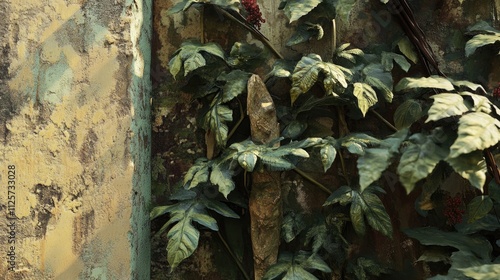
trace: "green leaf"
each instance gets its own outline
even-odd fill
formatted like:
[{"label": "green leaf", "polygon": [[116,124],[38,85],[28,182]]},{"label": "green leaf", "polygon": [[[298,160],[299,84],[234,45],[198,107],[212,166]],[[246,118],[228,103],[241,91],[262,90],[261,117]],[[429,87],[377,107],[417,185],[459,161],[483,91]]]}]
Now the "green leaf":
[{"label": "green leaf", "polygon": [[233,67],[240,67],[244,69],[252,69],[258,67],[261,63],[265,63],[265,54],[263,49],[255,44],[253,44],[242,42],[235,42],[231,49],[229,58],[228,59],[228,64]]},{"label": "green leaf", "polygon": [[495,182],[495,180],[491,180],[488,186],[488,194],[495,202],[499,203],[500,201],[500,185]]},{"label": "green leaf", "polygon": [[[415,64],[418,62],[418,56],[414,46],[407,37],[405,37],[400,40],[399,40],[397,44],[399,49],[403,55],[404,55]],[[388,2],[388,0],[384,0],[382,1]]]},{"label": "green leaf", "polygon": [[393,96],[393,91],[392,93],[393,85],[393,81],[391,73],[384,70],[383,64],[373,63],[363,68],[362,72],[365,78],[365,83],[366,83],[380,90],[383,95],[384,99],[388,102],[392,102]]},{"label": "green leaf", "polygon": [[206,61],[203,54],[209,54],[222,59],[225,59],[225,56],[224,52],[220,46],[214,43],[200,44],[201,43],[187,41],[187,42],[182,43],[181,47],[174,54],[176,55],[169,61],[169,68],[172,75],[174,79],[181,70],[181,64],[184,69],[184,76],[187,76],[190,72],[195,70],[205,65]]},{"label": "green leaf", "polygon": [[224,105],[216,104],[205,114],[203,121],[203,127],[206,131],[210,130],[215,133],[217,145],[220,147],[224,147],[226,143],[228,134],[228,126],[225,124],[233,120],[232,115],[232,110],[228,107]]},{"label": "green leaf", "polygon": [[350,216],[353,227],[358,235],[364,235],[366,231],[366,227],[363,214],[364,204],[363,200],[361,196],[358,192],[353,191],[352,194],[353,196],[351,205],[350,210]]},{"label": "green leaf", "polygon": [[465,100],[469,101],[472,105],[467,104],[471,111],[478,112],[482,112],[488,114],[492,113],[492,107],[494,106],[489,100],[487,97],[475,94],[468,92],[460,92],[460,95],[464,97]]},{"label": "green leaf", "polygon": [[320,72],[324,74],[325,77],[323,81],[323,85],[327,94],[336,95],[333,91],[334,86],[338,84],[345,89],[347,86],[346,74],[351,74],[350,70],[347,69],[338,65],[322,61],[320,56],[313,54],[309,54],[308,56],[304,56],[297,64],[292,75],[292,89],[290,90],[292,105],[298,97],[298,96],[309,91],[316,82]]},{"label": "green leaf", "polygon": [[463,154],[453,158],[449,157],[445,159],[456,172],[461,176],[470,181],[471,185],[478,189],[482,191],[484,185],[486,180],[486,165],[481,151],[475,151],[468,154]]},{"label": "green leaf", "polygon": [[497,280],[500,274],[500,264],[485,264],[483,265],[477,266],[473,266],[465,268],[457,269],[461,271],[465,274],[465,275],[474,279],[487,280]]},{"label": "green leaf", "polygon": [[289,18],[290,23],[297,20],[303,16],[307,15],[309,13],[317,6],[323,1],[321,0],[287,0],[286,2],[286,6],[284,7],[284,11],[285,15]]},{"label": "green leaf", "polygon": [[337,152],[334,146],[330,145],[326,144],[328,145],[323,146],[320,151],[321,161],[323,165],[324,171],[325,172],[330,168],[335,159]]},{"label": "green leaf", "polygon": [[193,221],[214,231],[218,231],[218,228],[216,220],[212,217],[205,213],[192,213],[191,218]]},{"label": "green leaf", "polygon": [[499,33],[489,34],[480,34],[476,35],[466,43],[465,49],[465,53],[467,57],[468,57],[476,51],[476,49],[485,46],[494,44],[498,42],[500,42],[500,31]]},{"label": "green leaf", "polygon": [[454,116],[458,116],[463,114],[470,109],[465,105],[464,100],[461,95],[450,93],[443,93],[430,96],[434,101],[428,112],[429,117],[425,122],[436,121],[445,118]]},{"label": "green leaf", "polygon": [[[168,232],[167,236],[168,240],[167,249],[167,259],[172,269],[176,268],[182,261],[190,256],[198,246],[199,236],[199,231],[191,224],[191,220],[186,218],[181,221],[172,227],[172,229]],[[192,213],[188,212],[185,214],[189,215]]]},{"label": "green leaf", "polygon": [[257,162],[257,155],[252,152],[245,152],[241,154],[240,154],[238,158],[238,163],[239,161],[240,166],[248,172],[252,172],[254,169]]},{"label": "green leaf", "polygon": [[296,62],[292,61],[279,59],[274,62],[273,67],[270,73],[267,74],[267,78],[272,76],[285,78],[291,76],[294,69],[296,65]]},{"label": "green leaf", "polygon": [[328,273],[332,271],[318,255],[310,255],[308,252],[300,251],[293,254],[288,252],[280,253],[278,258],[278,262],[270,267],[262,278],[266,280],[271,280],[276,278],[283,274],[286,275],[281,279],[296,280],[318,280],[315,276],[307,271],[306,269],[317,270]]},{"label": "green leaf", "polygon": [[448,90],[450,91],[455,89],[453,85],[448,79],[435,75],[428,77],[415,78],[407,77],[400,80],[400,82],[396,85],[395,90],[400,91],[411,89],[420,88],[426,88],[439,89]]},{"label": "green leaf", "polygon": [[385,71],[391,71],[393,68],[393,62],[395,62],[400,66],[403,71],[408,72],[409,69],[411,65],[406,59],[403,55],[398,54],[390,52],[382,52],[381,57],[381,62],[383,66]]},{"label": "green leaf", "polygon": [[359,157],[357,163],[359,174],[359,182],[361,190],[362,191],[375,181],[379,179],[383,172],[389,166],[394,155],[399,152],[399,147],[402,141],[406,138],[408,131],[406,130],[401,130],[380,142],[380,147],[367,149],[364,154]]},{"label": "green leaf", "polygon": [[286,43],[286,46],[291,46],[306,42],[313,38],[317,38],[317,41],[321,39],[324,33],[322,26],[318,24],[314,24],[307,22],[306,23],[300,24],[295,30],[295,32]]},{"label": "green leaf", "polygon": [[214,200],[210,199],[206,199],[202,201],[204,202],[202,203],[206,206],[205,207],[225,217],[232,218],[239,218],[239,215],[237,214],[230,208],[225,204],[221,202]]},{"label": "green leaf", "polygon": [[281,234],[284,240],[288,243],[294,240],[298,234],[299,235],[306,227],[306,224],[304,218],[304,217],[301,213],[297,213],[294,211],[289,211],[288,213],[284,215],[281,230]]},{"label": "green leaf", "polygon": [[341,146],[347,149],[350,153],[358,155],[363,155],[366,149],[373,146],[379,145],[381,141],[371,136],[361,133],[354,133],[347,135],[338,141],[341,142]]},{"label": "green leaf", "polygon": [[395,126],[398,130],[410,127],[412,124],[423,116],[422,105],[416,100],[412,99],[408,99],[399,106],[396,110],[394,114],[394,120]]},{"label": "green leaf", "polygon": [[225,103],[229,101],[243,93],[246,92],[247,84],[249,78],[251,74],[240,70],[234,70],[226,74],[226,73],[221,74],[217,79],[217,80],[225,83],[223,87],[223,96],[219,103]]},{"label": "green leaf", "polygon": [[235,186],[235,184],[232,178],[233,173],[229,168],[228,166],[220,166],[219,164],[215,164],[212,166],[212,170],[210,176],[210,180],[213,184],[218,186],[219,192],[223,194],[226,199],[230,192],[234,190]]},{"label": "green leaf", "polygon": [[439,146],[433,141],[431,137],[418,133],[410,137],[410,141],[404,150],[401,156],[397,170],[401,182],[405,188],[408,195],[412,191],[416,183],[422,179],[426,178],[434,169],[438,162],[446,158],[449,152],[447,148]]},{"label": "green leaf", "polygon": [[337,57],[346,59],[352,63],[356,63],[356,56],[363,56],[364,52],[360,49],[356,48],[351,49],[347,49],[350,45],[350,43],[345,43],[338,47],[335,53]]},{"label": "green leaf", "polygon": [[461,117],[459,121],[458,136],[454,143],[450,148],[450,157],[456,157],[463,154],[467,154],[477,150],[483,150],[492,146],[500,142],[500,121],[487,114],[480,112],[471,112],[473,113],[466,114]]},{"label": "green leaf", "polygon": [[170,212],[173,206],[172,205],[169,205],[165,206],[158,206],[153,208],[150,213],[150,220],[152,220],[169,212]]},{"label": "green leaf", "polygon": [[462,251],[472,253],[484,260],[489,260],[492,249],[491,245],[488,240],[481,236],[471,237],[455,232],[445,232],[433,227],[426,227],[422,228],[416,228],[403,230],[409,237],[417,239],[421,244],[426,245],[448,246],[456,248]]},{"label": "green leaf", "polygon": [[380,232],[390,238],[392,238],[392,224],[389,216],[385,209],[385,208],[378,196],[368,191],[364,191],[361,195],[363,202],[362,206],[364,214],[366,218],[369,225],[374,229]]},{"label": "green leaf", "polygon": [[336,190],[328,197],[326,201],[323,205],[324,206],[333,205],[331,204],[339,203],[342,205],[346,205],[352,201],[352,190],[350,187],[346,186],[342,186]]},{"label": "green leaf", "polygon": [[495,215],[487,214],[487,215],[473,222],[469,223],[467,218],[462,223],[458,224],[455,225],[455,229],[456,228],[458,232],[460,232],[464,234],[472,234],[481,231],[485,230],[488,231],[495,231],[500,228],[500,224],[497,217]]},{"label": "green leaf", "polygon": [[186,189],[190,189],[194,188],[200,184],[208,181],[209,171],[210,162],[209,162],[205,159],[198,159],[194,165],[190,168],[184,177],[184,182],[183,182],[185,190]]},{"label": "green leaf", "polygon": [[297,138],[307,129],[308,125],[305,121],[299,120],[294,120],[288,124],[283,130],[281,134],[282,136],[286,138],[295,139]]},{"label": "green leaf", "polygon": [[304,244],[306,245],[310,243],[312,239],[312,246],[313,254],[314,254],[318,253],[321,248],[328,248],[330,240],[329,235],[329,229],[327,228],[325,223],[320,223],[322,224],[317,224],[312,227],[310,227],[306,235]]},{"label": "green leaf", "polygon": [[377,103],[378,99],[376,93],[373,88],[369,85],[364,83],[362,83],[356,82],[358,83],[354,83],[353,95],[357,98],[358,102],[358,107],[361,111],[362,115],[365,116],[369,109],[371,107]]},{"label": "green leaf", "polygon": [[357,0],[337,0],[336,7],[336,16],[345,21],[345,22],[349,22],[349,18],[355,4],[356,4]]},{"label": "green leaf", "polygon": [[493,207],[493,202],[492,200],[489,196],[485,195],[481,195],[483,196],[478,196],[472,199],[467,206],[467,212],[468,222],[471,223],[484,217],[490,212]]}]

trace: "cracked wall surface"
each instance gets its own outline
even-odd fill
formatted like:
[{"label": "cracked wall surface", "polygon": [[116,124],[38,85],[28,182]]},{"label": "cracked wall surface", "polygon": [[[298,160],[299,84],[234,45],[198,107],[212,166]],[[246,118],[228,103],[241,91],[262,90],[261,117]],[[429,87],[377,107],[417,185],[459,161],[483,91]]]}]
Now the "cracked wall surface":
[{"label": "cracked wall surface", "polygon": [[[0,253],[5,260],[9,251],[15,251],[15,266],[5,261],[0,262],[0,274],[7,275],[7,279],[149,279],[149,228],[148,211],[150,196],[150,134],[149,113],[151,12],[151,0],[131,0],[101,1],[97,0],[26,0],[22,1],[1,1],[0,7],[0,181],[3,186],[14,180],[15,189],[1,188],[0,193]],[[15,221],[15,239],[5,225]],[[15,170],[15,177],[9,177],[9,170]]]}]

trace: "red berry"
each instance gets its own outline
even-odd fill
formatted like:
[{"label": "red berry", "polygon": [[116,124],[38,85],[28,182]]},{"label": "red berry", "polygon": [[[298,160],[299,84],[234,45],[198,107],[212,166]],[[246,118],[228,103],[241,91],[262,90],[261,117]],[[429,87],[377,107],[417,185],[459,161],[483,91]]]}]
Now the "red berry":
[{"label": "red berry", "polygon": [[498,83],[498,85],[493,91],[493,97],[498,98],[500,98],[500,83]]},{"label": "red berry", "polygon": [[452,225],[454,225],[462,222],[463,216],[464,212],[465,214],[464,205],[462,199],[458,194],[457,196],[453,197],[448,197],[445,202],[444,205],[443,214],[447,219],[447,224]]},{"label": "red berry", "polygon": [[262,18],[262,14],[256,0],[241,0],[241,3],[244,7],[247,13],[246,19],[249,24],[251,24],[258,29],[260,29],[261,25],[261,23],[265,23],[265,19]]}]

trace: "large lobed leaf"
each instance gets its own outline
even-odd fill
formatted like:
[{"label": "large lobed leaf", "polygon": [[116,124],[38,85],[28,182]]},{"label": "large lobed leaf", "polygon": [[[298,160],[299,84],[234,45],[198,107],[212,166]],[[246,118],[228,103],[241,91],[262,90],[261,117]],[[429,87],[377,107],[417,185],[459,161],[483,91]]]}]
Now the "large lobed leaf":
[{"label": "large lobed leaf", "polygon": [[297,20],[311,12],[314,8],[320,4],[323,0],[286,0],[286,4],[284,8],[284,11],[285,15],[289,18],[290,23]]},{"label": "large lobed leaf", "polygon": [[433,170],[440,160],[445,159],[449,152],[448,148],[440,146],[433,141],[431,137],[418,133],[410,137],[410,141],[402,153],[397,170],[400,180],[408,194],[412,191],[416,183],[422,179],[427,177]]},{"label": "large lobed leaf", "polygon": [[500,32],[496,32],[498,33],[488,34],[480,34],[476,35],[466,43],[465,50],[466,55],[467,57],[474,53],[477,49],[478,48],[485,46],[494,44],[498,42],[500,42]]},{"label": "large lobed leaf", "polygon": [[184,76],[186,76],[191,72],[197,69],[206,65],[206,61],[203,55],[204,53],[209,54],[222,59],[225,59],[225,55],[223,50],[218,44],[212,43],[202,44],[195,42],[188,42],[183,42],[180,48],[174,53],[174,57],[169,61],[169,68],[170,72],[175,79],[183,67],[184,69]]},{"label": "large lobed leaf", "polygon": [[228,134],[229,130],[226,123],[233,120],[232,114],[232,110],[228,107],[224,105],[216,104],[211,107],[204,117],[203,122],[203,128],[208,131],[209,130],[215,133],[216,144],[220,147],[224,147],[227,141]]},{"label": "large lobed leaf", "polygon": [[394,90],[399,91],[410,89],[423,88],[441,89],[450,91],[454,89],[453,84],[447,79],[439,76],[433,75],[429,77],[414,78],[408,77],[403,78],[396,86]]},{"label": "large lobed leaf", "polygon": [[453,158],[448,156],[445,160],[458,174],[469,181],[471,185],[478,189],[482,191],[484,185],[486,180],[486,166],[482,152],[478,150],[468,154],[463,154]]},{"label": "large lobed leaf", "polygon": [[459,121],[458,136],[455,142],[450,148],[450,157],[453,158],[463,154],[467,154],[477,150],[483,150],[492,146],[500,142],[500,121],[487,114],[480,112],[472,112],[461,117]]},{"label": "large lobed leaf", "polygon": [[443,93],[430,96],[434,101],[428,112],[428,117],[426,122],[435,121],[445,118],[455,116],[459,116],[463,114],[469,110],[469,109],[466,105],[462,96],[458,94],[448,93]]},{"label": "large lobed leaf", "polygon": [[354,83],[353,95],[357,98],[358,102],[358,107],[360,110],[363,116],[365,116],[369,109],[376,104],[378,100],[376,92],[374,90],[369,84],[356,82],[358,83]]},{"label": "large lobed leaf", "polygon": [[278,262],[270,267],[262,279],[269,280],[275,279],[284,274],[286,275],[279,279],[297,280],[317,280],[317,278],[307,270],[318,270],[329,274],[331,271],[327,264],[323,261],[319,255],[309,253],[304,251],[300,251],[296,253],[283,252],[279,254]]}]

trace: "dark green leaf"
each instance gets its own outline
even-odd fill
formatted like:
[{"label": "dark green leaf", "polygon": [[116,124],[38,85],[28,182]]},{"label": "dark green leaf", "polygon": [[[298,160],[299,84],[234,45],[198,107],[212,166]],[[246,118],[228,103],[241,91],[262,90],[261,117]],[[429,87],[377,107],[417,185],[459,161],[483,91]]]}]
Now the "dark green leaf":
[{"label": "dark green leaf", "polygon": [[215,133],[217,145],[221,147],[225,146],[227,140],[228,132],[228,126],[225,124],[233,120],[232,115],[232,110],[228,107],[224,105],[215,104],[207,113],[204,118],[203,124],[203,128],[211,131]]},{"label": "dark green leaf", "polygon": [[175,56],[170,60],[169,64],[170,72],[175,78],[181,70],[181,64],[184,68],[184,75],[187,76],[190,72],[195,70],[205,65],[206,61],[202,54],[206,53],[222,59],[226,59],[224,53],[221,47],[215,43],[199,44],[201,43],[187,41],[182,44],[180,49],[175,52]]},{"label": "dark green leaf", "polygon": [[291,46],[299,44],[305,42],[309,41],[312,38],[316,38],[319,40],[322,38],[323,34],[323,28],[318,24],[314,24],[307,22],[302,24],[301,24],[296,28],[295,32],[291,37],[286,43],[286,46]]},{"label": "dark green leaf", "polygon": [[376,104],[378,100],[376,93],[373,88],[369,85],[364,83],[361,83],[357,82],[359,83],[354,83],[353,95],[357,98],[358,102],[358,107],[360,110],[363,116],[365,116],[369,109],[370,108]]},{"label": "dark green leaf", "polygon": [[215,200],[209,199],[205,199],[203,202],[206,207],[207,208],[225,217],[232,218],[239,218],[239,215],[237,214],[230,208],[225,204],[221,202]]},{"label": "dark green leaf", "polygon": [[336,7],[336,13],[337,17],[338,17],[346,22],[349,22],[349,17],[352,11],[355,4],[356,4],[357,0],[337,0]]},{"label": "dark green leaf", "polygon": [[[399,49],[403,55],[404,55],[415,64],[418,62],[418,56],[414,46],[407,37],[402,38],[404,39],[399,40],[397,44]],[[384,0],[382,1],[387,3],[388,1],[389,0]]]},{"label": "dark green leaf", "polygon": [[294,120],[288,124],[283,130],[282,132],[282,136],[286,138],[295,139],[301,135],[307,128],[307,123],[303,121],[298,120]]},{"label": "dark green leaf", "polygon": [[381,62],[384,67],[385,72],[386,71],[391,71],[393,68],[393,62],[395,62],[400,66],[403,71],[408,72],[409,69],[411,65],[406,59],[403,55],[398,54],[390,52],[382,52],[381,58]]},{"label": "dark green leaf", "polygon": [[495,180],[491,180],[488,186],[488,193],[489,195],[495,202],[500,203],[500,185],[495,182]]},{"label": "dark green leaf", "polygon": [[471,223],[468,222],[468,219],[465,218],[463,222],[459,224],[456,224],[455,227],[458,231],[464,234],[472,234],[481,231],[485,230],[488,231],[495,231],[500,228],[500,222],[497,216],[491,214],[487,214],[487,215]]},{"label": "dark green leaf", "polygon": [[378,196],[370,192],[365,191],[360,195],[363,201],[362,205],[363,211],[369,225],[374,229],[385,235],[390,238],[392,238],[392,226],[390,218],[386,211],[384,206]]},{"label": "dark green leaf", "polygon": [[283,60],[279,59],[281,60],[276,60],[273,65],[272,71],[267,75],[268,77],[273,76],[285,78],[291,76],[296,64],[297,63],[293,61]]},{"label": "dark green leaf", "polygon": [[247,84],[249,78],[251,74],[240,70],[234,70],[226,74],[223,74],[218,77],[218,80],[225,82],[223,89],[223,96],[219,103],[225,103],[229,101],[243,93],[246,92]]},{"label": "dark green leaf", "polygon": [[380,90],[383,95],[384,99],[388,102],[392,102],[393,96],[392,90],[393,88],[393,81],[391,73],[384,70],[384,67],[380,64],[376,63],[372,63],[365,67],[362,71],[365,77],[365,83],[366,83]]},{"label": "dark green leaf", "polygon": [[480,112],[472,112],[461,117],[459,121],[458,137],[450,149],[450,157],[456,157],[460,155],[469,153],[478,150],[483,150],[500,142],[500,121],[487,114]]},{"label": "dark green leaf", "polygon": [[294,240],[298,234],[299,234],[306,228],[306,224],[303,215],[294,211],[289,211],[283,218],[282,228],[281,234],[284,240],[288,243]]},{"label": "dark green leaf", "polygon": [[493,202],[490,197],[486,195],[481,195],[483,196],[478,196],[474,198],[468,203],[467,208],[467,212],[468,222],[471,223],[476,221],[484,217],[490,212],[493,207]]},{"label": "dark green leaf", "polygon": [[331,271],[330,267],[326,264],[326,263],[319,255],[315,254],[312,255],[307,257],[306,261],[301,265],[306,269],[314,270],[318,270],[326,273],[330,273]]},{"label": "dark green leaf", "polygon": [[406,189],[407,193],[410,193],[413,189],[415,184],[422,179],[427,178],[439,161],[444,160],[450,151],[446,148],[442,147],[433,142],[431,138],[422,134],[417,133],[410,137],[410,141],[404,150],[401,156],[397,170],[401,182]]},{"label": "dark green leaf", "polygon": [[231,49],[229,58],[228,59],[228,64],[233,67],[241,67],[245,69],[252,69],[256,67],[260,64],[265,62],[265,54],[263,49],[259,47],[255,44],[251,44],[243,42],[235,42]]},{"label": "dark green leaf", "polygon": [[373,146],[380,144],[380,140],[368,135],[361,133],[354,133],[346,136],[338,141],[341,142],[341,146],[346,148],[350,153],[358,155],[363,155],[366,149]]},{"label": "dark green leaf", "polygon": [[350,209],[350,216],[353,227],[358,235],[364,235],[366,231],[366,227],[363,214],[364,202],[361,196],[358,192],[353,191],[352,194],[353,197]]},{"label": "dark green leaf", "polygon": [[448,91],[454,90],[454,86],[448,79],[435,75],[428,77],[415,78],[407,77],[403,78],[396,86],[394,90],[399,91],[418,88],[430,88],[437,89],[450,90]]},{"label": "dark green leaf", "polygon": [[201,225],[206,227],[214,231],[218,231],[218,228],[216,220],[212,217],[205,213],[201,213],[197,212],[199,213],[192,213],[190,217],[191,217],[192,221],[196,222]]},{"label": "dark green leaf", "polygon": [[423,116],[422,108],[421,103],[413,99],[408,99],[399,106],[396,110],[394,114],[394,122],[397,129],[409,128],[412,124]]},{"label": "dark green leaf", "polygon": [[483,237],[479,236],[475,237],[471,237],[455,232],[445,232],[433,227],[429,227],[425,228],[416,228],[403,230],[409,237],[417,239],[424,245],[450,246],[465,252],[470,252],[484,260],[489,260],[492,249],[491,244]]},{"label": "dark green leaf", "polygon": [[310,12],[323,1],[321,0],[287,0],[286,5],[284,8],[285,15],[289,18],[290,23],[297,20],[303,16],[307,15]]},{"label": "dark green leaf", "polygon": [[340,203],[341,205],[345,205],[351,202],[352,200],[352,190],[350,187],[346,186],[342,186],[333,192],[327,199],[323,206],[326,206],[331,205],[336,203]]},{"label": "dark green leaf", "polygon": [[200,184],[208,181],[209,170],[210,162],[209,162],[205,159],[198,159],[194,165],[190,168],[184,177],[184,186],[186,189],[190,189],[194,188]]}]

